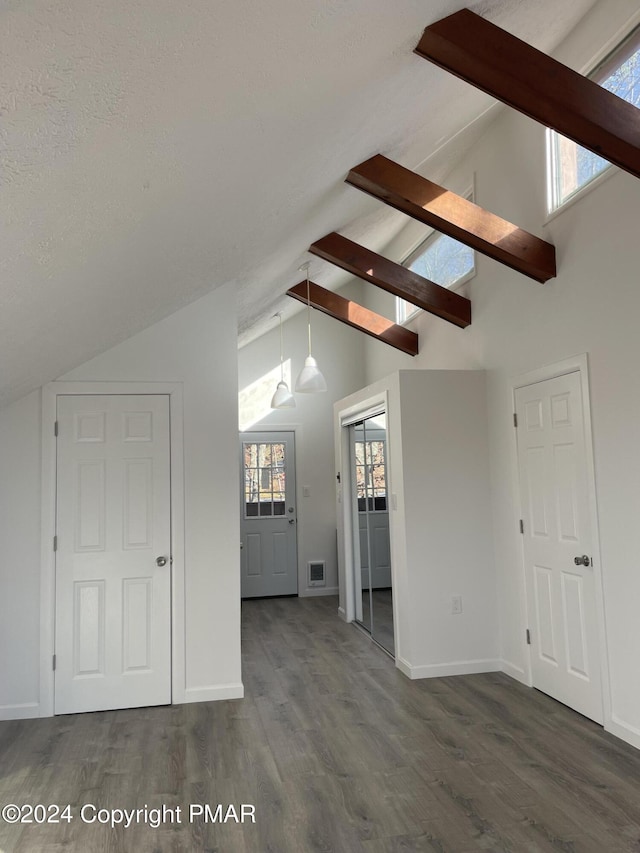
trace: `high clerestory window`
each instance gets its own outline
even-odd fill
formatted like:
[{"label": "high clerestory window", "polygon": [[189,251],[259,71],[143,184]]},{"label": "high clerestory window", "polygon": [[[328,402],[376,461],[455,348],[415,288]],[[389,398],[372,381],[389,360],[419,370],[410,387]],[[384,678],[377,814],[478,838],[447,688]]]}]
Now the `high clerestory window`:
[{"label": "high clerestory window", "polygon": [[[576,195],[580,190],[606,171],[611,165],[608,161],[589,151],[552,130],[547,130],[549,170],[549,212],[553,212]],[[588,76],[603,87],[640,108],[640,25],[601,62],[592,71]]]},{"label": "high clerestory window", "polygon": [[[446,235],[434,232],[403,260],[403,266],[427,279],[447,288],[451,288],[461,285],[475,274],[475,253],[473,249]],[[396,322],[405,323],[422,309],[397,297],[396,302]],[[472,200],[472,191],[465,193],[467,199]]]}]

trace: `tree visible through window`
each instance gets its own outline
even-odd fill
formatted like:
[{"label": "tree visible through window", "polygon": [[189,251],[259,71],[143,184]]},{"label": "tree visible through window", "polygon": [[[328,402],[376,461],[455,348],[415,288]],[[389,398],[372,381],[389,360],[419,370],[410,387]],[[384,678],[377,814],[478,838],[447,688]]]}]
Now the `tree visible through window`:
[{"label": "tree visible through window", "polygon": [[245,442],[243,446],[244,468],[244,490],[245,518],[281,516],[285,514],[285,445],[281,443],[261,443]]},{"label": "tree visible through window", "polygon": [[[549,131],[550,202],[550,211],[555,210],[591,181],[607,169],[610,165],[609,161],[583,148],[574,142],[553,131]],[[640,28],[637,28],[588,76],[604,88],[640,108]]]},{"label": "tree visible through window", "polygon": [[364,441],[356,440],[355,446],[356,489],[357,493],[358,509],[362,513],[366,508],[370,511],[385,511],[387,507],[386,467],[385,458],[385,441],[379,440],[368,440]]},{"label": "tree visible through window", "polygon": [[[475,272],[475,257],[473,249],[444,234],[434,233],[415,250],[404,262],[404,266],[423,277],[448,289],[468,278]],[[408,302],[397,298],[396,305],[397,322],[404,323],[420,309]]]}]

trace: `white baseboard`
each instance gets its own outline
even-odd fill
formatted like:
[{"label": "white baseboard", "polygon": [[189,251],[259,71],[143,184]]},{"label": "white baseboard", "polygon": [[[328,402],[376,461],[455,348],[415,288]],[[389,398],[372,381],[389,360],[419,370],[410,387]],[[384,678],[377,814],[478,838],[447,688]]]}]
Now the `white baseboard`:
[{"label": "white baseboard", "polygon": [[200,687],[186,688],[184,696],[184,703],[215,701],[244,698],[244,687],[242,682],[205,687]]},{"label": "white baseboard", "polygon": [[409,678],[412,678],[411,671],[412,673],[412,668],[409,663],[399,656],[396,656],[396,666],[403,674]]},{"label": "white baseboard", "polygon": [[527,677],[525,670],[508,661],[503,659],[500,661],[501,671],[512,678],[529,687],[531,687],[530,681]]},{"label": "white baseboard", "polygon": [[346,622],[347,621],[346,612],[344,608],[339,606],[338,609],[338,615],[341,620]]},{"label": "white baseboard", "polygon": [[333,596],[338,595],[339,591],[338,587],[311,587],[299,592],[299,597]]},{"label": "white baseboard", "polygon": [[458,661],[439,664],[432,664],[413,666],[403,659],[397,658],[396,665],[403,673],[413,680],[427,678],[443,677],[501,671],[501,661],[494,659],[462,661]]},{"label": "white baseboard", "polygon": [[637,728],[621,720],[613,713],[611,721],[605,722],[605,730],[626,742],[636,748],[640,750],[640,729]]},{"label": "white baseboard", "polygon": [[36,718],[40,716],[40,703],[23,703],[25,704],[4,705],[0,707],[0,720],[4,721],[9,720]]}]

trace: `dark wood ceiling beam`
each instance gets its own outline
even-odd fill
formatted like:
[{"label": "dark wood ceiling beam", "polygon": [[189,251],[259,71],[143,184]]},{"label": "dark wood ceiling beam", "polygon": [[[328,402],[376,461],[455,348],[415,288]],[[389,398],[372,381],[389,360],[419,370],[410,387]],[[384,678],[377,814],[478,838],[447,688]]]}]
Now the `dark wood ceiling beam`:
[{"label": "dark wood ceiling beam", "polygon": [[[344,323],[413,357],[418,354],[418,335],[384,317],[313,282],[309,282],[310,305],[315,308]],[[305,280],[287,291],[288,295],[306,304],[307,300],[307,285]]]},{"label": "dark wood ceiling beam", "polygon": [[554,246],[506,221],[462,197],[424,178],[381,155],[377,155],[353,168],[346,177],[346,182],[419,221],[542,283],[556,275],[555,250]]},{"label": "dark wood ceiling beam", "polygon": [[557,131],[634,175],[640,178],[640,110],[583,76],[467,9],[463,9],[427,27],[415,51],[420,56],[434,63],[528,116]]},{"label": "dark wood ceiling beam", "polygon": [[471,305],[468,299],[431,281],[336,233],[332,232],[312,245],[308,251],[338,266],[350,273],[460,327],[464,328],[471,323]]}]

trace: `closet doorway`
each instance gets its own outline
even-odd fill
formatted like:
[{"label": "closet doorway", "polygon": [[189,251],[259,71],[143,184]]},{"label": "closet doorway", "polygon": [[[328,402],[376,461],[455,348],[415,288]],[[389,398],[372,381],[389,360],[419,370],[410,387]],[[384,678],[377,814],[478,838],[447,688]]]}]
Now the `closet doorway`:
[{"label": "closet doorway", "polygon": [[387,443],[386,414],[382,412],[365,418],[350,425],[350,465],[353,520],[355,619],[378,644],[395,657],[392,578],[389,527]]}]

